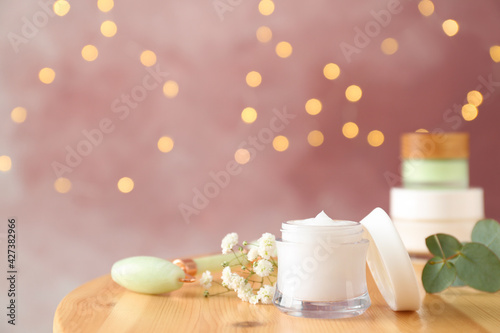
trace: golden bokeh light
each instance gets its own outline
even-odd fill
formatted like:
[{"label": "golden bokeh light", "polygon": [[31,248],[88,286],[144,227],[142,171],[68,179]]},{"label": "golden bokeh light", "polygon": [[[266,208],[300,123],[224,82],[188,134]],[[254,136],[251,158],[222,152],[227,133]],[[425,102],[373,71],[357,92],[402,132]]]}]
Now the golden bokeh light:
[{"label": "golden bokeh light", "polygon": [[68,1],[62,0],[58,0],[54,2],[53,6],[53,10],[56,15],[61,16],[65,16],[69,11],[71,6],[70,5]]},{"label": "golden bokeh light", "polygon": [[475,105],[469,104],[465,104],[462,108],[462,115],[465,121],[471,121],[475,119],[478,115],[478,110]]},{"label": "golden bokeh light", "polygon": [[256,71],[250,71],[246,76],[246,82],[248,86],[252,87],[256,87],[260,85],[262,81],[262,78],[260,73]]},{"label": "golden bokeh light", "polygon": [[245,107],[241,113],[241,117],[244,122],[248,124],[250,124],[254,122],[257,118],[257,112],[254,108],[250,107]]},{"label": "golden bokeh light", "polygon": [[113,37],[117,32],[117,28],[116,23],[110,20],[107,20],[102,23],[100,29],[102,35],[106,37]]},{"label": "golden bokeh light", "polygon": [[490,50],[489,49],[490,55],[493,61],[497,63],[500,62],[500,47],[499,45],[495,45],[489,48],[491,49]]},{"label": "golden bokeh light", "polygon": [[305,107],[306,112],[311,115],[316,115],[320,113],[322,109],[322,102],[315,98],[311,98],[313,99],[310,99],[306,102]]},{"label": "golden bokeh light", "polygon": [[272,32],[270,28],[266,26],[262,26],[257,29],[256,34],[257,40],[262,43],[266,43],[270,41],[272,38]]},{"label": "golden bokeh light", "polygon": [[418,129],[414,132],[419,133],[428,133],[430,132],[426,129],[422,128]]},{"label": "golden bokeh light", "polygon": [[124,177],[120,179],[117,184],[118,190],[123,193],[128,193],[132,191],[134,187],[134,182],[131,178],[127,177]]},{"label": "golden bokeh light", "polygon": [[308,133],[307,140],[310,145],[314,147],[317,147],[323,144],[324,140],[324,136],[322,132],[318,130],[314,130]]},{"label": "golden bokeh light", "polygon": [[275,50],[277,55],[282,58],[286,58],[290,56],[292,53],[292,48],[291,44],[285,41],[284,41],[277,43]]},{"label": "golden bokeh light", "polygon": [[345,95],[348,101],[352,102],[356,102],[360,100],[362,96],[362,90],[359,86],[355,85],[348,86],[345,92]]},{"label": "golden bokeh light", "polygon": [[157,145],[158,148],[161,152],[166,153],[170,152],[173,148],[174,146],[174,142],[172,138],[167,136],[163,136],[158,140]]},{"label": "golden bokeh light", "polygon": [[49,84],[53,82],[55,78],[55,71],[51,68],[45,67],[39,71],[39,78],[41,82],[45,84]]},{"label": "golden bokeh light", "polygon": [[140,60],[141,64],[147,67],[150,67],[156,64],[157,60],[157,56],[156,55],[153,51],[149,50],[146,50],[142,52],[140,56]]},{"label": "golden bokeh light", "polygon": [[179,88],[178,83],[172,80],[168,80],[163,86],[163,91],[164,95],[168,98],[173,98],[177,96],[179,91]]},{"label": "golden bokeh light", "polygon": [[344,124],[342,128],[342,132],[345,137],[350,139],[354,138],[358,135],[359,131],[359,129],[356,123],[352,122],[348,122]]},{"label": "golden bokeh light", "polygon": [[328,63],[328,64],[324,66],[323,71],[325,78],[332,80],[337,79],[340,74],[340,69],[338,65],[334,63]]},{"label": "golden bokeh light", "polygon": [[475,90],[468,92],[467,96],[467,100],[469,104],[471,104],[476,107],[482,104],[483,100],[483,96],[482,95],[479,91]]},{"label": "golden bokeh light", "polygon": [[234,155],[234,158],[237,163],[242,165],[248,163],[250,159],[250,152],[246,149],[241,148],[237,150]]},{"label": "golden bokeh light", "polygon": [[71,182],[69,179],[62,177],[56,179],[53,185],[55,190],[58,192],[63,194],[69,192],[72,186]]},{"label": "golden bokeh light", "polygon": [[269,0],[261,0],[259,3],[258,8],[259,12],[263,15],[266,16],[270,15],[274,12],[275,6],[273,1]]},{"label": "golden bokeh light", "polygon": [[281,136],[276,136],[273,140],[272,144],[274,149],[279,152],[282,152],[288,149],[289,145],[289,140],[284,136],[283,136],[279,135]]},{"label": "golden bokeh light", "polygon": [[387,38],[383,40],[380,47],[383,53],[387,55],[391,55],[397,52],[399,46],[397,40],[393,38]]},{"label": "golden bokeh light", "polygon": [[443,30],[445,33],[447,35],[451,37],[456,35],[458,33],[459,29],[459,25],[455,20],[449,19],[445,21],[444,21],[442,25]]},{"label": "golden bokeh light", "polygon": [[429,16],[433,14],[434,12],[434,5],[432,1],[428,0],[423,0],[419,2],[418,7],[419,10],[421,14],[425,16]]},{"label": "golden bokeh light", "polygon": [[26,119],[27,115],[27,111],[25,108],[21,107],[15,107],[11,112],[11,119],[16,123],[23,123]]},{"label": "golden bokeh light", "polygon": [[367,139],[367,140],[370,146],[377,147],[383,144],[384,140],[384,136],[382,132],[378,130],[373,130],[368,134]]},{"label": "golden bokeh light", "polygon": [[95,60],[98,56],[98,50],[94,45],[90,45],[90,44],[83,47],[81,53],[83,59],[90,62]]},{"label": "golden bokeh light", "polygon": [[5,172],[9,171],[10,170],[12,166],[12,162],[10,157],[5,155],[1,155],[3,156],[0,156],[0,171]]},{"label": "golden bokeh light", "polygon": [[98,9],[103,12],[109,12],[114,6],[114,1],[112,0],[98,0],[97,3]]}]

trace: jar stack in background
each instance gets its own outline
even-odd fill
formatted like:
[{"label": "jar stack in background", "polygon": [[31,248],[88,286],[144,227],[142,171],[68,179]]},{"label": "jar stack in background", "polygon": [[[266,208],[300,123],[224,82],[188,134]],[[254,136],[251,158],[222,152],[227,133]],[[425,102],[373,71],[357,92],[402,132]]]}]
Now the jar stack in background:
[{"label": "jar stack in background", "polygon": [[444,233],[452,235],[461,241],[468,241],[475,223],[484,217],[484,211],[483,188],[469,188],[469,133],[407,133],[402,135],[401,142],[401,165],[402,187],[392,188],[390,195],[390,211],[392,219],[409,253],[418,255],[428,253],[425,242],[425,238],[433,234]]}]

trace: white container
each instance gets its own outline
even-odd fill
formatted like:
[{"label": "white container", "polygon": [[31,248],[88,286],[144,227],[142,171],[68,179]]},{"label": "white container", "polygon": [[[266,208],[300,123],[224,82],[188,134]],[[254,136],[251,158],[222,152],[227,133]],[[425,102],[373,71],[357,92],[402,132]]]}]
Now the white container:
[{"label": "white container", "polygon": [[477,221],[484,218],[484,209],[483,190],[479,188],[453,189],[420,189],[392,188],[390,194],[391,209],[390,214],[408,252],[419,255],[428,254],[425,240],[428,236],[439,233],[444,233],[452,235],[461,241],[469,241],[472,230]]},{"label": "white container", "polygon": [[[313,219],[286,222],[282,224],[282,239],[277,241],[278,259],[278,276],[276,292],[273,302],[282,311],[293,316],[317,318],[335,318],[350,317],[362,314],[371,304],[367,288],[365,270],[368,250],[368,263],[383,296],[393,310],[417,310],[420,306],[420,299],[415,274],[407,253],[388,215],[382,209],[377,208],[359,223],[350,221],[334,221],[323,212]],[[376,239],[371,244],[369,239]]]}]

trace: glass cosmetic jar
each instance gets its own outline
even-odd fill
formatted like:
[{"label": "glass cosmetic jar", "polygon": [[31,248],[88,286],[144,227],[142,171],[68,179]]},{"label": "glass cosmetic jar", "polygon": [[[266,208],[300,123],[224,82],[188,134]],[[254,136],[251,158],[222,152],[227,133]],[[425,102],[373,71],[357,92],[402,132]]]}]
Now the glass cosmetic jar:
[{"label": "glass cosmetic jar", "polygon": [[279,267],[275,305],[283,311],[291,315],[322,318],[333,318],[350,317],[362,314],[370,305],[370,299],[367,291],[366,280],[366,255],[368,247],[368,240],[362,238],[363,229],[360,223],[347,221],[333,221],[322,212],[314,219],[298,221],[290,221],[282,224],[282,240],[277,241]]},{"label": "glass cosmetic jar", "polygon": [[469,184],[469,137],[468,133],[444,133],[438,134],[432,133],[405,133],[401,139],[401,156],[402,160],[401,169],[403,186],[406,188],[434,188],[438,189],[447,188],[467,188]]},{"label": "glass cosmetic jar", "polygon": [[282,312],[292,316],[314,318],[340,318],[360,315],[368,309],[371,303],[366,284],[366,266],[367,262],[381,293],[391,308],[396,311],[405,310],[417,310],[420,306],[420,299],[416,277],[407,252],[388,215],[381,208],[377,208],[360,222],[331,220],[323,211],[314,218],[303,220],[289,221],[282,224],[282,238],[277,240],[278,270],[277,284],[273,302]]}]

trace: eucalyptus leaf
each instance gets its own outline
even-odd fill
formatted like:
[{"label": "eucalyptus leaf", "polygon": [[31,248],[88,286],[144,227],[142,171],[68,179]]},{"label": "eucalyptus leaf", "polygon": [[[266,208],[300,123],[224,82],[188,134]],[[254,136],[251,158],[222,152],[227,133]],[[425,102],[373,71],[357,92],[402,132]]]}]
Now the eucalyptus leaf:
[{"label": "eucalyptus leaf", "polygon": [[500,224],[496,221],[492,219],[484,219],[477,222],[473,229],[471,238],[473,242],[481,243],[487,246],[491,250],[500,258]]},{"label": "eucalyptus leaf", "polygon": [[457,275],[455,279],[455,280],[451,286],[452,287],[459,287],[466,286],[466,283],[461,280]]},{"label": "eucalyptus leaf", "polygon": [[500,259],[487,247],[484,244],[473,242],[464,245],[459,256],[454,262],[454,263],[458,277],[468,285],[476,289],[489,292],[495,292],[500,290]]},{"label": "eucalyptus leaf", "polygon": [[455,280],[457,273],[455,267],[452,262],[446,261],[442,258],[437,256],[428,261],[424,267],[422,274],[422,280],[424,288],[427,293],[436,293],[444,290],[450,286]]},{"label": "eucalyptus leaf", "polygon": [[436,234],[430,236],[426,238],[426,244],[430,252],[435,256],[443,258],[448,258],[452,256],[457,254],[462,248],[462,244],[454,237],[450,235],[444,234]]}]

